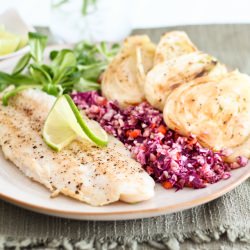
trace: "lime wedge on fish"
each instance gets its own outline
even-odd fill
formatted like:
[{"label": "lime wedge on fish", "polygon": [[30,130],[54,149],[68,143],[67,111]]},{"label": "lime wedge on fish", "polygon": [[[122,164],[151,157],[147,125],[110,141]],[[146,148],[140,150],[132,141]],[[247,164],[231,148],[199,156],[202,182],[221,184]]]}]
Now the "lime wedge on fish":
[{"label": "lime wedge on fish", "polygon": [[45,122],[43,130],[43,137],[47,145],[53,149],[59,151],[66,146],[76,139],[90,140],[99,146],[106,146],[108,142],[108,138],[107,134],[96,121],[90,120],[86,117],[81,115],[78,109],[69,95],[66,94],[61,96],[57,99],[48,116]]}]

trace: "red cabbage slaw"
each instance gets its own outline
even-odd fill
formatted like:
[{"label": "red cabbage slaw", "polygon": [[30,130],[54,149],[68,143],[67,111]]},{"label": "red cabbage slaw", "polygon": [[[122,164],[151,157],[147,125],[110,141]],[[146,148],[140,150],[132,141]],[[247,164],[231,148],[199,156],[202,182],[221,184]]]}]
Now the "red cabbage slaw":
[{"label": "red cabbage slaw", "polygon": [[138,105],[129,107],[125,109],[121,109],[117,102],[107,100],[95,91],[72,94],[72,97],[77,106],[84,111],[88,117],[99,122],[106,132],[118,138],[131,151],[132,155],[154,179],[156,182],[161,183],[167,190],[173,187],[178,190],[184,187],[203,188],[209,183],[215,183],[222,179],[227,179],[231,176],[230,170],[236,168],[241,167],[246,165],[248,160],[243,157],[238,157],[237,161],[229,164],[223,161],[223,156],[225,156],[225,152],[213,152],[212,150],[202,147],[197,141],[196,137],[192,135],[185,137],[179,135],[165,125],[161,112],[155,109],[145,102]]}]

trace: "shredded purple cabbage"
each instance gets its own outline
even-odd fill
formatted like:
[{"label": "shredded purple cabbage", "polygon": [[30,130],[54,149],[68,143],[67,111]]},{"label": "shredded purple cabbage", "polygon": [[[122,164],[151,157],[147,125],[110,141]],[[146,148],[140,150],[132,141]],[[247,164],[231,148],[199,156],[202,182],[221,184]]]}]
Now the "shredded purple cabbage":
[{"label": "shredded purple cabbage", "polygon": [[223,161],[223,156],[225,156],[225,152],[213,152],[212,150],[202,147],[197,141],[195,136],[184,137],[179,135],[174,131],[166,127],[161,112],[155,109],[145,102],[138,105],[124,109],[119,108],[118,102],[108,101],[94,91],[89,92],[79,93],[72,95],[73,100],[79,108],[84,110],[89,118],[98,121],[107,133],[111,134],[120,140],[131,151],[132,155],[154,179],[155,181],[161,183],[166,189],[174,187],[181,190],[183,187],[204,188],[209,183],[214,183],[222,179],[227,179],[231,177],[230,170],[236,168],[241,167],[246,165],[248,160],[244,157],[239,157],[237,161],[230,164]]}]

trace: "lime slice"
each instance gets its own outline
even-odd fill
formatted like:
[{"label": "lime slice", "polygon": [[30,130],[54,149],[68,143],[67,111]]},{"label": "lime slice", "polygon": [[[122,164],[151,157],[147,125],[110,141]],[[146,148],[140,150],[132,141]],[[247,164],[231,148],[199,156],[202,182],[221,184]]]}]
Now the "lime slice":
[{"label": "lime slice", "polygon": [[[3,55],[11,53],[24,47],[28,42],[28,36],[26,35],[17,35],[4,30],[5,29],[3,25],[2,26],[0,25],[0,51],[5,51],[1,53],[0,54],[1,55]],[[1,45],[3,44],[2,43],[7,44],[8,45]],[[4,42],[1,43],[1,41],[2,41]],[[4,47],[2,46],[6,46]],[[6,47],[7,46],[7,49]]]},{"label": "lime slice", "polygon": [[63,148],[69,144],[74,140],[78,138],[91,141],[100,146],[105,146],[108,142],[108,137],[106,133],[97,122],[88,119],[88,118],[81,115],[78,109],[69,95],[63,95],[58,98],[51,110],[46,120],[43,130],[43,137],[47,145],[53,149],[59,151]]},{"label": "lime slice", "polygon": [[3,25],[0,25],[0,39],[3,38],[20,38],[20,35],[15,34],[8,31],[7,31]]},{"label": "lime slice", "polygon": [[18,47],[20,42],[20,38],[16,37],[12,37],[14,38],[0,38],[0,56],[12,53],[12,52],[16,51],[16,50]]},{"label": "lime slice", "polygon": [[24,47],[28,44],[28,36],[27,35],[25,36],[20,36],[20,41],[18,46],[17,49],[18,50]]}]

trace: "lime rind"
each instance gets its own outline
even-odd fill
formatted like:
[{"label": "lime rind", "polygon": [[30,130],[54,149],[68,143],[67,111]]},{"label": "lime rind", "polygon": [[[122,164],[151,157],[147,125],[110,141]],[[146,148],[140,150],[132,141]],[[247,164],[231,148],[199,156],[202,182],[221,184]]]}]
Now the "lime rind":
[{"label": "lime rind", "polygon": [[68,102],[71,108],[74,113],[78,123],[87,136],[94,142],[98,145],[101,146],[106,146],[108,142],[108,138],[107,134],[101,127],[98,123],[92,120],[89,120],[86,116],[83,120],[83,118],[75,104],[69,95],[66,94],[64,95]]},{"label": "lime rind", "polygon": [[90,120],[86,117],[82,117],[78,109],[69,95],[63,95],[58,98],[50,111],[45,123],[43,130],[43,137],[45,142],[49,147],[58,152],[59,151],[66,146],[76,139],[79,138],[93,142],[99,146],[106,146],[108,142],[108,137],[106,133],[97,122]]}]

